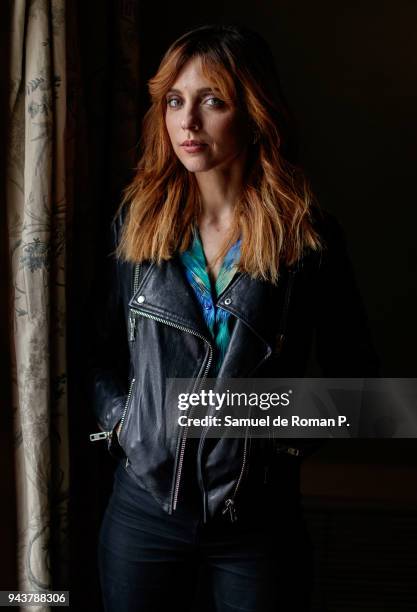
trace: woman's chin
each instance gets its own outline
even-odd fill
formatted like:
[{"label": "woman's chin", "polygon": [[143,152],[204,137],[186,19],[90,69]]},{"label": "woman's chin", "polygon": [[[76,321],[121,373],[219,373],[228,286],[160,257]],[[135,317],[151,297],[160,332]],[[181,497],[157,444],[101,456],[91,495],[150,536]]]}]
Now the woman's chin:
[{"label": "woman's chin", "polygon": [[188,171],[193,173],[204,172],[210,170],[213,166],[205,160],[201,160],[196,159],[192,160],[180,160],[184,166]]}]

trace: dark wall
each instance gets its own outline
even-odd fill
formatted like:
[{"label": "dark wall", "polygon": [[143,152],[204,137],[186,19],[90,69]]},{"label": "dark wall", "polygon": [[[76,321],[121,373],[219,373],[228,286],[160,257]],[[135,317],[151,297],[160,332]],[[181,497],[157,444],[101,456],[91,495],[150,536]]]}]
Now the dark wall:
[{"label": "dark wall", "polygon": [[414,377],[416,372],[415,348],[417,337],[414,314],[417,310],[416,279],[417,275],[415,235],[417,188],[414,178],[417,154],[417,38],[414,33],[417,20],[417,3],[405,0],[399,4],[385,0],[346,3],[321,0],[281,0],[269,2],[244,3],[236,0],[225,3],[201,3],[189,2],[178,4],[143,3],[141,10],[142,65],[145,78],[153,73],[164,51],[175,38],[192,27],[208,23],[236,21],[259,31],[271,45],[280,72],[283,88],[298,125],[301,162],[323,207],[334,213],[345,228],[360,287],[367,305],[375,342],[383,362],[383,375],[393,377]]}]

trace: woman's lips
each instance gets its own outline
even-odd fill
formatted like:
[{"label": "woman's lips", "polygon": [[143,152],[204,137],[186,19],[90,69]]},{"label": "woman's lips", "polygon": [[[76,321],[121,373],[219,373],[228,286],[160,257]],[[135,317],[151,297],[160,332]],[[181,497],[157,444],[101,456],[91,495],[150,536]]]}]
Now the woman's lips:
[{"label": "woman's lips", "polygon": [[182,149],[189,153],[197,153],[203,151],[204,149],[207,145],[204,143],[199,143],[201,144],[185,145],[180,145]]}]

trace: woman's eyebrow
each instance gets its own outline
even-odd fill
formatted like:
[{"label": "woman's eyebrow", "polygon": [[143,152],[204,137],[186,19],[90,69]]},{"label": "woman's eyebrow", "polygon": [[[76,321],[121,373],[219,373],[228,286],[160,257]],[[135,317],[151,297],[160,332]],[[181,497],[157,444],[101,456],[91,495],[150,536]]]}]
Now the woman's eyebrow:
[{"label": "woman's eyebrow", "polygon": [[[216,89],[212,87],[203,87],[205,88],[201,88],[196,91],[197,94],[212,93],[216,91]],[[182,93],[181,90],[174,88],[172,89],[171,89],[167,92],[167,96],[169,94],[175,93],[176,94],[180,94]]]}]

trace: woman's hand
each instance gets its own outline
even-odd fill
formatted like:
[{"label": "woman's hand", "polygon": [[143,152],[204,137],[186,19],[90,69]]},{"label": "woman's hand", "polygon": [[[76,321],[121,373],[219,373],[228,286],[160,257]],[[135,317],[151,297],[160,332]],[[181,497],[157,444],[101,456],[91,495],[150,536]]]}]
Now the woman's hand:
[{"label": "woman's hand", "polygon": [[119,442],[119,435],[122,422],[121,419],[117,422],[117,423],[114,428],[115,434],[116,432],[117,439]]}]

